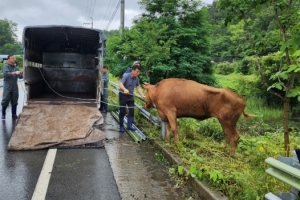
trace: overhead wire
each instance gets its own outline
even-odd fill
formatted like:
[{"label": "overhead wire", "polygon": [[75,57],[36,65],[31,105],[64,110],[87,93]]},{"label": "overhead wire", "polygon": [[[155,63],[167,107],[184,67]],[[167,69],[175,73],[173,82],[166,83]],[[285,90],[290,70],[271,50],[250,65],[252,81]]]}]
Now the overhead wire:
[{"label": "overhead wire", "polygon": [[110,5],[111,7],[112,0],[110,0],[108,6],[104,15],[104,16],[101,21],[100,28],[103,29],[104,27],[104,25],[108,11],[110,10]]},{"label": "overhead wire", "polygon": [[91,0],[91,1],[88,14],[87,18],[88,22],[91,16],[92,8],[93,0]]},{"label": "overhead wire", "polygon": [[87,3],[85,18],[84,25],[89,24],[91,24],[90,19],[91,17],[92,19],[96,3],[96,0],[88,0]]},{"label": "overhead wire", "polygon": [[114,11],[114,12],[111,17],[105,29],[103,30],[107,30],[109,27],[111,23],[114,18],[116,13],[119,8],[120,4],[120,1],[119,1]]},{"label": "overhead wire", "polygon": [[87,22],[87,17],[88,19],[87,15],[88,17],[89,4],[90,0],[88,0],[87,3],[86,9],[84,17],[84,24],[83,22],[84,26]]},{"label": "overhead wire", "polygon": [[92,10],[91,17],[93,17],[93,15],[96,3],[96,0],[94,0],[94,5]]}]

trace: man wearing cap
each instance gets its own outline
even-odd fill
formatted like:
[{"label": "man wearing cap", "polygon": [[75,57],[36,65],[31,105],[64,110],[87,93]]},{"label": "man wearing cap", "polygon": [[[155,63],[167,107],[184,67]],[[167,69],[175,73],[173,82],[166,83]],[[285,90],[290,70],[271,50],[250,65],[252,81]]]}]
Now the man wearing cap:
[{"label": "man wearing cap", "polygon": [[134,115],[134,97],[133,92],[134,94],[134,88],[138,88],[137,89],[139,93],[142,97],[145,97],[140,86],[139,79],[138,77],[140,73],[140,66],[136,65],[133,65],[132,70],[130,73],[125,74],[122,78],[121,82],[119,84],[120,89],[119,92],[119,98],[120,110],[119,115],[120,127],[119,132],[124,132],[123,121],[124,123],[125,110],[126,104],[129,108],[129,111],[127,119],[127,129],[133,131],[137,130],[132,126]]},{"label": "man wearing cap", "polygon": [[11,103],[12,109],[12,117],[13,119],[17,119],[18,117],[16,113],[17,112],[18,96],[19,98],[18,87],[18,78],[21,79],[23,78],[23,71],[19,71],[19,70],[15,64],[15,57],[12,55],[8,55],[7,64],[4,66],[3,71],[4,79],[3,94],[2,103],[1,101],[2,109],[2,119],[3,121],[6,117],[6,108],[8,107],[9,103]]}]

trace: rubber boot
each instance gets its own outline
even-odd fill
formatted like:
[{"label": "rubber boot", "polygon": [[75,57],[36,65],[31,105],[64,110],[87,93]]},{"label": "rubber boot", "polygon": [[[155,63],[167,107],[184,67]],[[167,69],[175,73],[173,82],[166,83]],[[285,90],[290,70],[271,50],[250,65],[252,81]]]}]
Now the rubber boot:
[{"label": "rubber boot", "polygon": [[120,126],[119,132],[124,133],[124,131],[125,131],[123,126],[124,118],[120,118],[119,116]]},{"label": "rubber boot", "polygon": [[2,119],[4,120],[6,117],[6,109],[7,107],[6,106],[2,106]]},{"label": "rubber boot", "polygon": [[17,105],[13,105],[15,106],[12,106],[12,117],[13,119],[17,119],[18,117],[16,113],[17,111]]},{"label": "rubber boot", "polygon": [[108,106],[107,103],[104,103],[103,106],[103,113],[107,113],[108,110],[107,109]]},{"label": "rubber boot", "polygon": [[133,117],[128,117],[127,122],[127,129],[133,131],[137,130],[135,129],[137,128],[132,127],[133,121]]}]

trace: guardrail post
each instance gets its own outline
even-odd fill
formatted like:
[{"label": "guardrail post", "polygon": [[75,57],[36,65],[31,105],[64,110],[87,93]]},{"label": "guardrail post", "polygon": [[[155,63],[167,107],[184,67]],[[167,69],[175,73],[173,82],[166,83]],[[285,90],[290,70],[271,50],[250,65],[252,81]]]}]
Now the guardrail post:
[{"label": "guardrail post", "polygon": [[291,186],[291,192],[289,193],[278,192],[277,196],[271,193],[269,193],[265,195],[265,199],[270,200],[276,200],[280,199],[285,200],[294,200],[299,199],[300,195],[300,149],[297,149],[292,152],[293,157],[283,157],[279,156],[278,160],[275,159],[270,157],[265,160],[265,162],[272,166],[266,170],[266,173]]}]

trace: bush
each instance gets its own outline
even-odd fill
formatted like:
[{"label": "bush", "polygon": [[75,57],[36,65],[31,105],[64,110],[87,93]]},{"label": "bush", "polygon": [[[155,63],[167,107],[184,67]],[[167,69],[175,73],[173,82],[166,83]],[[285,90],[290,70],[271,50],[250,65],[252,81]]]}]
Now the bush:
[{"label": "bush", "polygon": [[216,85],[217,87],[226,88],[230,89],[247,98],[252,96],[256,96],[260,95],[260,91],[256,85],[260,84],[258,76],[253,75],[249,75],[245,76],[238,74],[231,74],[226,76],[222,75],[216,75],[215,74],[218,85]]},{"label": "bush", "polygon": [[[269,79],[272,75],[279,71],[283,64],[284,59],[281,56],[281,52],[276,52],[278,53],[273,53],[262,57],[260,62],[262,74],[263,74],[263,78],[260,74],[260,80],[261,84],[257,86],[261,91],[261,92],[260,96],[266,99],[266,103],[270,106],[282,106],[282,101],[277,97],[272,94],[268,91],[266,86],[261,83],[267,82],[265,83],[270,86],[273,84],[273,81]],[[284,96],[284,91],[281,91],[275,88],[271,89],[277,93],[282,94],[280,95]]]},{"label": "bush", "polygon": [[1,63],[0,61],[0,68],[1,72],[0,73],[3,73],[3,71],[2,71],[5,63]]},{"label": "bush", "polygon": [[236,64],[234,63],[225,62],[217,64],[213,67],[215,67],[214,69],[214,73],[218,74],[227,75],[233,73],[235,70]]},{"label": "bush", "polygon": [[256,68],[256,58],[254,57],[246,57],[242,60],[241,65],[240,65],[236,68],[236,72],[238,73],[242,73],[244,75],[257,74],[257,70],[255,70]]},{"label": "bush", "polygon": [[17,65],[17,67],[21,70],[23,67],[23,56],[21,55],[16,55],[15,57]]}]

